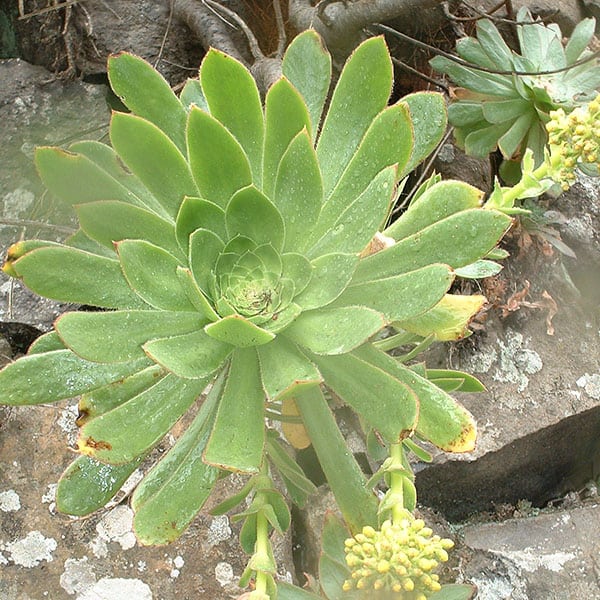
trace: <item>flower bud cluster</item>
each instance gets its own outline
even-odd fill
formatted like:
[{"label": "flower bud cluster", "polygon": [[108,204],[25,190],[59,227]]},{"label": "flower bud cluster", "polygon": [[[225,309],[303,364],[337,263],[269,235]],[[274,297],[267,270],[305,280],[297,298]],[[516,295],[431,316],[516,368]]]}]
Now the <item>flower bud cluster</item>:
[{"label": "flower bud cluster", "polygon": [[568,114],[562,109],[550,112],[550,121],[545,125],[549,135],[551,175],[554,180],[561,184],[562,188],[566,190],[573,184],[576,179],[575,171],[577,164],[582,162],[594,165],[600,170],[600,95],[586,105],[578,107]]},{"label": "flower bud cluster", "polygon": [[448,560],[448,550],[454,546],[453,541],[434,535],[421,519],[416,519],[407,511],[405,517],[395,524],[388,520],[383,523],[379,531],[367,526],[355,537],[347,539],[345,543],[346,562],[351,571],[351,578],[343,583],[343,590],[369,590],[374,599],[373,591],[387,592],[386,598],[392,597],[390,591],[396,600],[425,600],[431,594],[440,590],[439,576],[432,572],[440,563]]}]

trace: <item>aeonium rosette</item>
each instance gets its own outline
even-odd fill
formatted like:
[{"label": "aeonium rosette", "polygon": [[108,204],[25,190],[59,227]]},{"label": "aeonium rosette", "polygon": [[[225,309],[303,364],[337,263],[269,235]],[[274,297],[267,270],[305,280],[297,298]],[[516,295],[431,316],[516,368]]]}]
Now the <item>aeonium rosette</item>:
[{"label": "aeonium rosette", "polygon": [[[200,397],[191,424],[137,488],[132,498],[136,533],[143,543],[166,543],[182,533],[209,496],[222,470],[258,473],[266,455],[280,471],[291,495],[299,499],[310,486],[265,430],[265,416],[281,415],[286,399],[326,386],[351,407],[390,444],[415,432],[448,451],[472,448],[475,428],[470,415],[441,388],[376,348],[369,340],[389,323],[407,324],[431,311],[445,296],[454,278],[454,269],[475,263],[493,249],[511,222],[503,213],[481,208],[481,192],[461,182],[442,182],[425,191],[388,233],[397,243],[368,256],[362,254],[377,232],[385,228],[398,182],[435,148],[447,125],[441,96],[419,93],[387,107],[392,85],[392,64],[382,37],[365,41],[347,61],[325,112],[332,64],[316,33],[309,30],[293,41],[283,60],[283,76],[268,90],[263,107],[254,78],[242,64],[216,49],[206,53],[198,79],[189,81],[179,99],[151,65],[127,53],[109,59],[110,84],[132,113],[114,112],[110,126],[111,147],[94,141],[78,142],[68,149],[38,148],[35,163],[49,191],[74,206],[81,228],[63,244],[33,240],[13,245],[4,270],[44,297],[97,307],[101,310],[68,313],[21,358],[0,372],[1,403],[36,404],[79,396],[79,456],[63,476],[58,489],[58,508],[71,514],[86,514],[104,505],[138,465]],[[304,402],[299,412],[310,436],[316,435],[316,412]],[[262,493],[274,505],[278,501],[268,489]]]}]

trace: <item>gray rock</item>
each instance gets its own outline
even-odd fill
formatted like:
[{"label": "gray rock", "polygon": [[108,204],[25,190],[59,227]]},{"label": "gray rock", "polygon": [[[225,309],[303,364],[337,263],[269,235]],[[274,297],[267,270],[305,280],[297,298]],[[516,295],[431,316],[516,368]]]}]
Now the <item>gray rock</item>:
[{"label": "gray rock", "polygon": [[600,179],[580,175],[575,185],[554,201],[555,205],[566,218],[565,222],[558,226],[559,231],[566,241],[573,249],[581,261],[594,263],[600,266],[600,212]]},{"label": "gray rock", "polygon": [[596,19],[600,18],[600,0],[582,0],[583,7],[587,17],[588,16],[595,17]]},{"label": "gray rock", "polygon": [[466,155],[466,154],[451,142],[447,142],[441,148],[434,163],[434,167],[436,171],[442,174],[445,179],[457,179],[470,184],[485,192],[490,191],[492,187],[491,165],[488,158],[481,159]]},{"label": "gray rock", "polygon": [[598,540],[600,535],[600,505],[564,510],[532,517],[513,519],[500,523],[479,524],[466,527],[463,531],[465,544],[476,551],[474,556],[461,567],[463,576],[478,586],[478,600],[561,600],[600,597],[600,586],[597,575]]},{"label": "gray rock", "polygon": [[583,12],[579,2],[572,0],[513,0],[512,4],[516,12],[523,6],[527,6],[534,15],[543,18],[546,23],[553,22],[559,25],[563,34],[567,36],[570,35],[574,27],[586,16]]},{"label": "gray rock", "polygon": [[[189,29],[175,19],[169,20],[169,7],[171,3],[158,0],[143,0],[136,2],[125,0],[111,0],[111,2],[90,2],[72,7],[69,23],[65,29],[63,11],[54,11],[17,23],[17,29],[22,57],[27,61],[44,66],[54,72],[73,68],[83,76],[105,74],[108,55],[120,51],[130,51],[158,65],[159,70],[174,84],[182,81],[197,69],[204,51]],[[70,65],[65,50],[68,44],[70,54]]]},{"label": "gray rock", "polygon": [[[69,228],[74,226],[72,208],[46,194],[33,165],[33,149],[39,145],[60,145],[80,139],[100,139],[107,131],[109,112],[106,100],[107,86],[56,80],[45,68],[31,65],[19,59],[0,60],[0,121],[4,130],[0,150],[0,254],[3,258],[9,245],[22,238],[39,238],[61,241],[68,235]],[[66,305],[37,297],[26,290],[18,282],[10,281],[4,273],[0,273],[0,321],[15,321],[34,326],[43,331],[48,330],[55,318],[65,310]]]},{"label": "gray rock", "polygon": [[1,224],[3,220],[29,220],[54,223],[60,226],[72,225],[72,212],[70,208],[45,195],[42,203],[43,188],[35,170],[33,159],[34,148],[39,145],[61,145],[81,139],[100,139],[107,131],[109,112],[106,100],[107,87],[79,82],[65,82],[56,80],[45,68],[31,65],[19,59],[0,60],[0,120],[3,128],[2,143],[0,151],[0,249],[3,255],[7,245],[18,239],[23,233],[27,237],[44,237],[48,239],[58,239],[66,237],[65,231],[51,227]]},{"label": "gray rock", "polygon": [[[569,36],[573,29],[583,18],[587,16],[578,2],[574,0],[513,0],[512,4],[515,14],[523,6],[527,6],[534,15],[543,18],[546,23],[556,22],[560,27],[563,35]],[[470,3],[473,7],[487,13],[496,8],[493,16],[502,17],[507,17],[504,7],[501,7],[498,11],[498,3],[493,0],[477,0],[479,1]],[[591,0],[592,3],[596,0]]]},{"label": "gray rock", "polygon": [[600,401],[587,391],[593,390],[594,374],[600,373],[597,329],[586,326],[586,320],[577,309],[562,304],[554,321],[557,330],[554,336],[547,335],[543,319],[532,315],[520,321],[519,332],[509,327],[502,331],[501,324],[492,320],[487,323],[488,335],[473,352],[461,354],[460,364],[454,366],[473,373],[483,381],[488,391],[482,394],[463,394],[460,399],[473,414],[478,422],[478,442],[474,452],[464,455],[450,455],[438,452],[432,464],[419,469],[417,480],[420,501],[439,510],[450,520],[459,520],[479,511],[492,511],[500,503],[515,503],[524,497],[539,506],[571,489],[581,486],[594,475],[594,463],[600,456],[597,432],[600,425]]}]

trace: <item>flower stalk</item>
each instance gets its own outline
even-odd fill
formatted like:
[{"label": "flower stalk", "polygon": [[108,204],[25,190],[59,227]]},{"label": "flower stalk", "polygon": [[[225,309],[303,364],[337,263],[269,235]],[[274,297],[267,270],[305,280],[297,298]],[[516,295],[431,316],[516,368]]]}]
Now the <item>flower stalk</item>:
[{"label": "flower stalk", "polygon": [[[269,527],[267,519],[262,511],[257,514],[257,520],[256,533],[257,537],[256,546],[256,553],[255,555],[260,562],[268,562],[269,558],[272,553],[269,535]],[[255,584],[255,588],[257,599],[262,595],[267,595],[268,581],[268,576],[266,572],[262,571],[257,571]]]},{"label": "flower stalk", "polygon": [[550,121],[546,124],[549,140],[546,150],[544,160],[538,167],[534,169],[534,158],[531,150],[527,150],[522,161],[522,176],[520,181],[512,187],[500,187],[498,182],[484,207],[497,209],[509,214],[528,212],[514,206],[517,200],[539,196],[555,184],[559,184],[564,192],[576,181],[576,170],[597,174],[600,167],[600,94],[585,106],[578,107],[568,114],[561,108],[550,112]]},{"label": "flower stalk", "polygon": [[[400,471],[395,470],[390,472],[390,496],[393,497],[394,501],[391,511],[393,525],[398,525],[406,512],[404,508],[404,494],[403,492],[405,475]],[[390,456],[393,462],[397,462],[401,465],[403,461],[403,447],[402,442],[390,445]]]},{"label": "flower stalk", "polygon": [[[411,511],[414,507],[414,477],[404,453],[403,441],[390,444],[390,455],[370,482],[383,475],[390,486],[380,505],[380,514],[390,514],[378,530],[369,526],[363,527],[361,532],[345,541],[346,563],[352,573],[343,585],[344,591],[359,590],[370,590],[374,598],[378,592],[390,594],[397,600],[426,600],[431,594],[441,590],[439,575],[433,572],[439,564],[448,561],[448,550],[454,546],[453,541],[434,534],[422,519],[416,519]],[[408,498],[406,492],[410,490],[412,498]]]}]

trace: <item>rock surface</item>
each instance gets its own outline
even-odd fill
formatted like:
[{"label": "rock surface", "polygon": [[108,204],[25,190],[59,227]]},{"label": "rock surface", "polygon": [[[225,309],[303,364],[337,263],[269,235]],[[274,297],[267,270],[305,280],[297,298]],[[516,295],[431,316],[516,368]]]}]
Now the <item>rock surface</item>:
[{"label": "rock surface", "polygon": [[[586,14],[582,8],[581,3],[573,0],[513,0],[512,4],[515,14],[522,7],[526,5],[534,15],[542,18],[546,22],[556,22],[560,27],[563,34],[569,36],[573,29],[581,20],[587,16],[594,16]],[[506,13],[503,7],[498,10],[498,3],[493,0],[479,0],[471,4],[473,7],[487,13],[496,8],[495,16],[505,17]]]},{"label": "rock surface", "polygon": [[[191,600],[198,598],[224,600],[241,595],[237,582],[245,566],[245,558],[239,547],[238,537],[240,524],[231,522],[227,516],[211,517],[207,510],[241,487],[239,476],[224,481],[208,506],[178,541],[165,547],[141,547],[136,541],[132,528],[133,513],[125,500],[83,520],[71,518],[56,513],[54,496],[59,475],[74,457],[68,445],[74,443],[76,436],[76,408],[71,402],[45,407],[0,408],[0,599],[5,600],[59,600],[72,598],[76,600]],[[276,557],[281,568],[280,576],[290,581],[292,577],[291,540],[289,536],[277,542]]]},{"label": "rock surface", "polygon": [[421,502],[440,510],[451,519],[462,519],[475,512],[493,510],[496,503],[514,503],[525,497],[539,506],[569,490],[582,485],[594,476],[594,462],[600,457],[597,434],[600,424],[600,404],[594,387],[589,385],[600,371],[598,330],[584,320],[578,321],[566,306],[555,318],[556,336],[547,336],[543,319],[532,317],[517,329],[490,324],[488,334],[473,354],[463,355],[459,367],[478,376],[489,390],[486,394],[460,398],[478,420],[479,436],[476,451],[466,455],[438,455],[433,464],[418,473],[417,482]]},{"label": "rock surface", "polygon": [[[508,294],[521,290],[527,278],[534,283],[528,300],[537,302],[546,288],[558,304],[554,337],[547,334],[547,314],[524,307],[504,320],[489,318],[485,331],[465,343],[452,365],[476,373],[486,384],[489,393],[461,399],[478,419],[480,438],[476,453],[450,459],[441,455],[418,475],[420,499],[455,520],[483,511],[498,512],[524,498],[539,506],[583,485],[598,474],[600,410],[600,369],[597,300],[600,263],[598,189],[587,179],[550,207],[567,216],[559,231],[578,256],[578,261],[564,259],[523,265],[513,257],[507,278]],[[5,600],[41,600],[45,598],[88,600],[154,599],[235,598],[240,592],[235,584],[244,566],[237,539],[238,528],[225,516],[213,518],[204,512],[177,543],[163,548],[138,547],[131,531],[132,512],[125,501],[87,519],[73,520],[55,513],[54,494],[59,475],[73,457],[68,447],[75,439],[73,403],[54,407],[0,408],[0,599]],[[470,524],[464,530],[467,555],[462,565],[462,576],[480,585],[479,600],[556,600],[600,597],[596,576],[598,506],[589,506],[526,518],[511,518],[501,523]],[[56,144],[79,138],[88,127],[99,139],[109,118],[102,86],[54,81],[46,70],[14,60],[0,62],[0,114],[5,142],[0,150],[0,218],[45,220],[50,216],[40,210],[41,189],[32,164],[32,150],[35,144]],[[106,53],[122,47],[156,59],[163,37],[166,5],[146,2],[87,3],[94,29],[84,41],[99,48],[96,56],[88,49],[75,60],[84,73],[102,73]],[[0,273],[0,321],[19,321],[46,331],[64,306],[40,301],[9,285]],[[168,61],[196,66],[194,45],[185,29],[174,27],[160,66],[169,77],[176,76]],[[308,526],[315,531],[332,501],[325,491],[312,502]],[[581,16],[578,3],[561,1],[561,26],[566,34]],[[279,558],[285,578],[292,569],[290,539],[285,538]],[[0,247],[19,237],[24,227],[0,226]],[[489,175],[483,169],[471,178],[463,172],[449,173],[486,188]],[[56,231],[27,227],[26,235],[60,236]],[[319,549],[315,536],[303,551],[314,560]],[[10,355],[11,347],[0,335],[0,358]],[[538,9],[554,11],[558,3],[537,1]],[[68,224],[69,215],[59,211],[49,218]],[[26,333],[7,329],[0,332],[13,338]],[[452,165],[465,162],[454,154],[446,162]],[[573,281],[581,292],[579,300],[573,290]]]},{"label": "rock surface", "polygon": [[600,584],[598,578],[598,556],[600,549],[600,504],[593,505],[522,518],[511,519],[501,523],[492,523],[467,526],[463,531],[464,543],[476,552],[462,569],[464,577],[478,586],[477,600],[565,600],[600,597]]},{"label": "rock surface", "polygon": [[[125,0],[111,0],[111,2],[91,2],[72,7],[67,18],[65,11],[51,11],[17,23],[17,32],[20,42],[21,56],[31,63],[41,65],[53,72],[74,69],[83,76],[106,74],[106,62],[109,54],[121,51],[130,51],[154,63],[167,78],[174,83],[182,81],[197,69],[204,51],[186,26],[169,18],[169,2],[153,0],[143,0],[136,2]],[[46,1],[38,3],[47,5]]]},{"label": "rock surface", "polygon": [[[107,86],[86,84],[78,81],[66,83],[55,79],[46,69],[29,64],[19,59],[0,60],[0,121],[2,125],[2,143],[0,148],[0,247],[3,256],[7,245],[18,239],[24,233],[27,237],[64,238],[68,229],[59,229],[72,224],[71,210],[46,196],[36,173],[33,158],[34,148],[39,145],[61,145],[81,139],[101,139],[107,131],[109,112],[106,100]],[[2,223],[7,221],[24,220],[57,224],[60,228]]]}]

